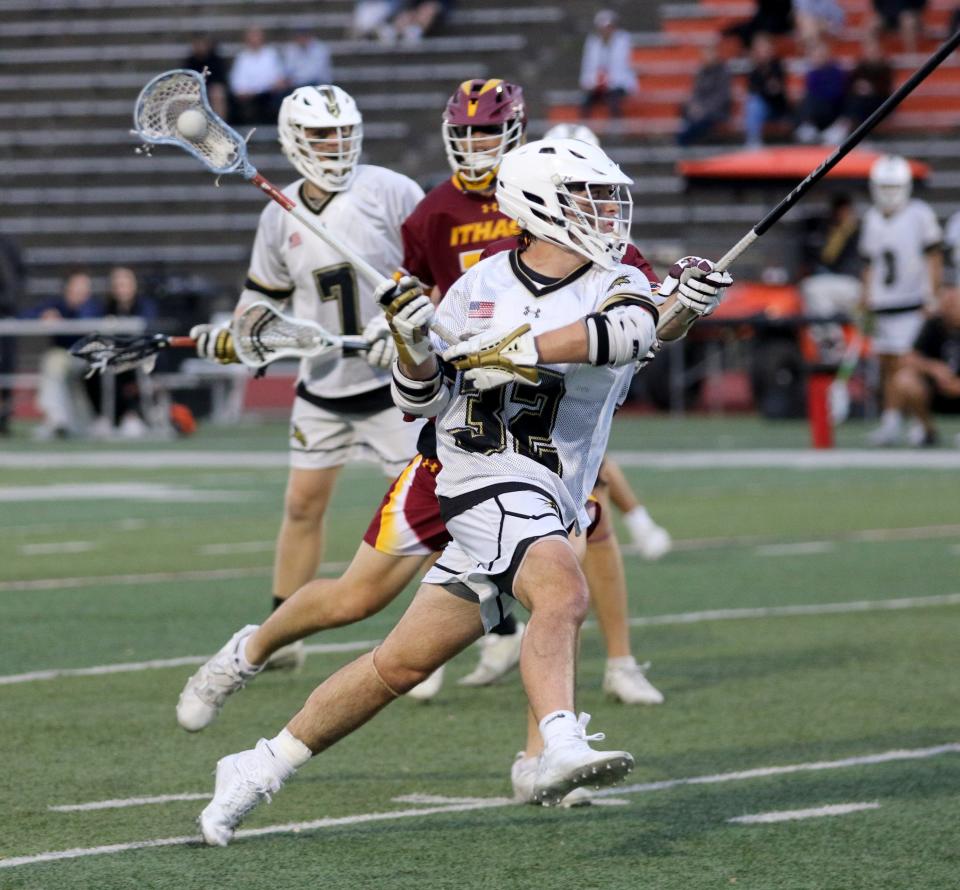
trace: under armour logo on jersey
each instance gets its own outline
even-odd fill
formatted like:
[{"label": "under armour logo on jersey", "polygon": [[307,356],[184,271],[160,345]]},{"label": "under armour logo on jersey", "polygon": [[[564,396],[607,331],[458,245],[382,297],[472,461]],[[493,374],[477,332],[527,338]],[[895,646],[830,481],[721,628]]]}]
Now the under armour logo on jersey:
[{"label": "under armour logo on jersey", "polygon": [[529,306],[524,308],[523,316],[531,316],[536,319],[539,319],[541,313],[541,309],[539,308],[534,309]]},{"label": "under armour logo on jersey", "polygon": [[488,203],[482,203],[481,208],[483,213],[495,213],[499,212],[499,207],[497,202]]}]

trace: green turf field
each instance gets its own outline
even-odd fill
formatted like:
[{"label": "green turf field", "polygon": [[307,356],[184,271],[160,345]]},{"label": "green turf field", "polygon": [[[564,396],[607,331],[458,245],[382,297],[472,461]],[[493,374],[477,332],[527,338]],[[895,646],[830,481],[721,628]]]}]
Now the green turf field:
[{"label": "green turf field", "polygon": [[[454,683],[476,663],[474,651],[456,658],[440,696],[427,705],[405,700],[304,768],[273,801],[255,811],[229,849],[202,848],[193,822],[210,790],[216,759],[278,732],[318,681],[391,627],[410,595],[364,623],[318,635],[310,643],[343,643],[348,651],[312,653],[302,674],[259,676],[204,733],[189,736],[175,724],[174,704],[193,663],[163,663],[211,653],[240,625],[261,619],[268,607],[269,573],[285,478],[283,424],[203,430],[195,438],[174,443],[36,445],[22,435],[0,451],[0,757],[7,768],[0,789],[0,888],[439,888],[737,888],[801,890],[943,890],[960,885],[955,826],[960,816],[960,451],[884,453],[884,467],[862,452],[863,426],[844,427],[836,467],[778,460],[808,443],[803,424],[724,419],[618,419],[612,443],[657,520],[673,532],[677,549],[658,564],[627,556],[635,650],[668,701],[647,710],[608,702],[602,698],[603,640],[591,624],[584,632],[578,701],[611,746],[629,749],[638,762],[627,786],[606,791],[599,805],[568,811],[510,804],[509,766],[524,737],[524,700],[516,674],[496,687],[470,691]],[[386,485],[374,468],[347,470],[336,496],[327,555],[329,572],[350,558]],[[81,810],[55,807],[166,796],[190,798]],[[806,818],[754,823],[729,819],[806,810]],[[847,805],[853,810],[823,816],[823,808]]]}]

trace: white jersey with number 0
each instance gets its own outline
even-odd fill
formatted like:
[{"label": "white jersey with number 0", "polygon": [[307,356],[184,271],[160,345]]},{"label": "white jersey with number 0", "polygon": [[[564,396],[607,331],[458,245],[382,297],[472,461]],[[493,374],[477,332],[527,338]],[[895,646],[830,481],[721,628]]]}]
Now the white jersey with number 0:
[{"label": "white jersey with number 0", "polygon": [[869,305],[871,309],[884,309],[921,306],[934,300],[925,252],[940,244],[942,239],[941,227],[931,207],[920,199],[911,199],[901,210],[888,217],[872,206],[864,214],[859,246],[860,253],[870,262],[868,285]]},{"label": "white jersey with number 0", "polygon": [[[497,483],[519,482],[543,489],[556,503],[565,526],[577,521],[585,529],[584,505],[594,485],[606,446],[613,414],[625,395],[636,366],[600,367],[584,364],[542,365],[538,386],[514,383],[478,394],[458,373],[450,403],[437,419],[438,453],[443,468],[438,477],[437,494],[451,498]],[[589,263],[561,281],[540,290],[517,264],[515,251],[498,253],[474,266],[451,287],[438,308],[438,320],[450,330],[465,336],[490,329],[506,333],[528,322],[535,335],[567,325],[621,301],[659,305],[644,274],[632,266],[620,266],[611,272]]]},{"label": "white jersey with number 0", "polygon": [[[334,334],[359,334],[373,317],[382,311],[373,301],[373,287],[355,271],[349,261],[274,202],[265,207],[259,221],[244,294],[243,303],[265,296],[290,302],[285,308],[298,318],[313,320]],[[407,177],[381,167],[360,164],[349,190],[331,194],[319,207],[304,199],[302,178],[283,190],[303,214],[324,226],[382,274],[389,275],[402,263],[401,225],[424,195],[419,186]],[[389,384],[390,372],[372,368],[363,357],[334,354],[301,361],[299,377],[313,394],[331,399],[358,394]]]}]

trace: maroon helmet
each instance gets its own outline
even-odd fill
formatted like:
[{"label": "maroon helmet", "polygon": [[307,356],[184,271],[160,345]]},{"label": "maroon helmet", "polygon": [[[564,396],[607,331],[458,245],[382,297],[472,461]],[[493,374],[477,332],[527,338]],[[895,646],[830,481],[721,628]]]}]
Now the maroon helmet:
[{"label": "maroon helmet", "polygon": [[462,83],[448,101],[443,116],[443,137],[449,163],[466,189],[483,191],[492,187],[501,161],[505,153],[522,144],[527,121],[522,89],[517,85],[498,79],[473,79]]}]

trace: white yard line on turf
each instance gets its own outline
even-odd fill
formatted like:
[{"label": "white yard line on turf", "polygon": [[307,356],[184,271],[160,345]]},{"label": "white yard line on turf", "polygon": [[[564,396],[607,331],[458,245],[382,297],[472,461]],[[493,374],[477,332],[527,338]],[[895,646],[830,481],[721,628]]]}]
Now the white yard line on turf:
[{"label": "white yard line on turf", "polygon": [[218,556],[260,552],[273,552],[276,546],[276,540],[267,541],[241,542],[202,545],[197,548],[197,553],[204,556]]},{"label": "white yard line on turf", "polygon": [[[9,685],[34,681],[56,679],[66,677],[92,676],[142,671],[203,664],[210,656],[186,656],[177,658],[151,660],[139,662],[111,664],[82,668],[40,670],[21,674],[0,676],[0,685]],[[305,645],[305,651],[309,654],[321,654],[366,651],[376,646],[379,640],[360,640],[340,643],[312,644]]]},{"label": "white yard line on turf", "polygon": [[[821,450],[779,449],[661,451],[613,450],[609,455],[623,466],[665,470],[737,468],[816,469],[960,469],[960,451],[938,451],[891,449],[880,450],[850,449]],[[288,466],[288,454],[284,451],[199,451],[195,450],[139,451],[99,449],[95,451],[75,453],[0,452],[0,469],[93,468],[122,469],[199,468],[258,469],[267,468],[285,470]]]},{"label": "white yard line on turf", "polygon": [[879,802],[865,802],[863,803],[855,803],[828,805],[822,807],[788,811],[777,811],[759,814],[746,815],[728,819],[727,822],[737,824],[766,824],[848,814],[861,811],[878,809],[880,806]]},{"label": "white yard line on turf", "polygon": [[204,489],[181,486],[136,482],[132,483],[79,483],[0,487],[0,502],[14,503],[48,501],[101,500],[148,501],[176,503],[187,502],[231,502],[256,498],[256,492]]},{"label": "white yard line on turf", "polygon": [[182,801],[190,801],[208,799],[212,796],[208,793],[185,793],[183,794],[173,794],[123,799],[114,799],[75,804],[51,805],[48,810],[58,812],[74,812],[122,808]]},{"label": "white yard line on turf", "polygon": [[826,541],[808,541],[785,544],[766,545],[757,547],[755,551],[757,555],[774,557],[781,556],[814,555],[821,554],[832,551],[835,547],[834,543]]},{"label": "white yard line on turf", "polygon": [[23,556],[35,556],[57,554],[71,554],[86,552],[94,549],[98,546],[96,542],[86,541],[64,541],[60,542],[34,543],[21,544],[17,546],[18,553]]},{"label": "white yard line on turf", "polygon": [[[682,625],[718,621],[869,612],[897,611],[916,608],[960,605],[960,593],[921,597],[783,606],[712,610],[631,618],[629,624],[634,626]],[[70,676],[86,676],[158,669],[203,663],[209,656],[188,656],[177,658],[69,669],[51,669],[12,675],[0,675],[0,686]],[[306,652],[313,653],[364,651],[378,644],[379,640],[307,645]],[[594,628],[596,622],[585,622],[585,627]]]},{"label": "white yard line on turf", "polygon": [[[960,753],[960,742],[925,748],[896,750],[833,761],[824,761],[763,768],[712,775],[685,778],[604,789],[596,793],[601,798],[664,790],[676,787],[713,784],[797,773],[930,758],[950,753]],[[469,799],[451,804],[389,812],[362,814],[267,826],[254,829],[242,829],[236,832],[235,839],[302,832],[324,828],[421,817],[433,815],[523,805],[510,798]],[[198,836],[182,836],[118,844],[46,852],[0,860],[0,868],[5,868],[82,857],[125,852],[138,849],[201,844]]]}]

